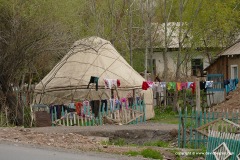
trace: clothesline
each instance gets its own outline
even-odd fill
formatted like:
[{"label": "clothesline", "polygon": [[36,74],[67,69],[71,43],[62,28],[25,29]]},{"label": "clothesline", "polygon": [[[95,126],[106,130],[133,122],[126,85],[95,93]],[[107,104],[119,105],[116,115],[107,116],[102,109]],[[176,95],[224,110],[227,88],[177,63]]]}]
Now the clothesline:
[{"label": "clothesline", "polygon": [[[105,89],[110,89],[114,87],[120,87],[120,80],[118,79],[111,79],[105,78],[103,79],[104,83]],[[93,83],[96,84],[96,90],[98,90],[99,77],[91,76],[88,84],[87,88],[89,88],[89,85]]]},{"label": "clothesline", "polygon": [[[143,81],[142,85],[142,89],[145,90],[149,89],[149,88],[159,92],[161,92],[166,88],[168,90],[180,91],[184,89],[192,89],[192,93],[194,93],[196,88],[196,82],[157,82],[147,81]],[[205,89],[214,87],[213,86],[213,81],[204,81],[206,82],[201,81],[200,84],[200,89]]]},{"label": "clothesline", "polygon": [[57,118],[59,119],[62,115],[63,113],[61,112],[66,110],[69,112],[76,112],[79,116],[83,116],[85,112],[86,113],[90,112],[92,113],[96,116],[98,116],[98,113],[104,111],[106,112],[111,111],[111,112],[117,109],[125,108],[128,109],[128,108],[133,106],[134,102],[135,102],[138,104],[140,104],[142,100],[141,99],[140,97],[136,97],[136,99],[134,99],[131,97],[127,98],[120,98],[122,99],[113,98],[101,100],[92,100],[90,101],[86,100],[73,103],[74,102],[72,102],[68,104],[52,104],[48,107],[50,107],[50,113],[56,112],[57,114]]}]

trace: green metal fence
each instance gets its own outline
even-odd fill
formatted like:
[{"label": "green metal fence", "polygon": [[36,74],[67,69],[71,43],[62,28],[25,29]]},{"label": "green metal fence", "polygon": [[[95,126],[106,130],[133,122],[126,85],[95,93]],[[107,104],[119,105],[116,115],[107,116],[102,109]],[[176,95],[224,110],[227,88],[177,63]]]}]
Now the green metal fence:
[{"label": "green metal fence", "polygon": [[206,160],[214,160],[218,159],[225,160],[239,160],[240,158],[240,134],[237,135],[233,133],[229,133],[213,131],[210,131],[208,137],[208,143],[206,156]]},{"label": "green metal fence", "polygon": [[196,149],[198,148],[207,147],[208,137],[207,132],[211,129],[218,131],[224,131],[231,132],[236,131],[236,128],[234,129],[231,128],[231,124],[228,125],[225,121],[219,120],[220,118],[229,120],[237,124],[240,122],[239,114],[240,116],[240,114],[238,110],[231,112],[226,111],[228,110],[222,110],[221,112],[207,111],[208,110],[201,111],[189,110],[185,109],[179,111],[179,119],[178,140],[178,146],[181,148],[192,148]]}]

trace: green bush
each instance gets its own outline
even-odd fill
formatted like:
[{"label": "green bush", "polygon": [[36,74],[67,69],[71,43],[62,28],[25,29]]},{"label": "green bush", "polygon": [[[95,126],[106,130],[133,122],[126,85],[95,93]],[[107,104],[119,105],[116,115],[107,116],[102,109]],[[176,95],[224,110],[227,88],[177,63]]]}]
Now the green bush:
[{"label": "green bush", "polygon": [[145,158],[149,158],[162,160],[163,158],[163,156],[159,153],[161,152],[151,149],[143,149],[145,150],[141,151],[141,155]]}]

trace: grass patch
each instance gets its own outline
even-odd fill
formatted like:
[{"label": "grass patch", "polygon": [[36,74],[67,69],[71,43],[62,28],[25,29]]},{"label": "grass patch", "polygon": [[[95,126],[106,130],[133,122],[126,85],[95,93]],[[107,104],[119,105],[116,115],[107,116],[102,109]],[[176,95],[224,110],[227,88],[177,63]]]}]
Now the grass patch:
[{"label": "grass patch", "polygon": [[162,160],[163,158],[163,156],[159,153],[161,152],[151,149],[145,149],[141,151],[141,155],[145,158],[159,159]]},{"label": "grass patch", "polygon": [[167,142],[162,141],[158,140],[160,141],[148,142],[144,143],[144,146],[151,146],[164,147],[169,147],[169,143]]},{"label": "grass patch", "polygon": [[101,144],[104,145],[113,145],[122,146],[127,145],[126,141],[124,139],[120,138],[117,139],[112,141],[101,141]]},{"label": "grass patch", "polygon": [[179,118],[178,120],[178,116],[177,118],[178,114],[171,110],[173,109],[169,107],[164,110],[166,111],[161,111],[159,107],[155,107],[154,112],[155,110],[155,117],[150,120],[150,121],[154,122],[158,122],[170,124],[178,124]]},{"label": "grass patch", "polygon": [[163,158],[163,157],[160,153],[160,152],[149,148],[147,149],[145,149],[140,152],[134,151],[129,151],[124,154],[127,155],[132,156],[136,156],[140,155],[144,157],[145,158],[149,158],[162,160]]},{"label": "grass patch", "polygon": [[136,151],[129,151],[125,153],[126,155],[130,156],[134,156],[141,155],[141,153]]},{"label": "grass patch", "polygon": [[114,145],[122,146],[127,145],[124,139],[120,138],[115,140],[112,142]]}]

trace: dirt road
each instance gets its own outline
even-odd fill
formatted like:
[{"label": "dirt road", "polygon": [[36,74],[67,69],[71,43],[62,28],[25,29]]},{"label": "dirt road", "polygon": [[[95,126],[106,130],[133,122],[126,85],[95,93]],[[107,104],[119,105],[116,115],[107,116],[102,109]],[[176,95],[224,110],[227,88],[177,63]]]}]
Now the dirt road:
[{"label": "dirt road", "polygon": [[[30,128],[15,127],[9,128],[0,128],[0,142],[8,142],[16,144],[21,144],[37,146],[52,147],[56,149],[65,149],[73,151],[95,151],[99,152],[123,154],[129,151],[140,151],[144,148],[141,147],[125,146],[108,145],[106,146],[101,142],[106,140],[122,138],[126,140],[126,143],[136,143],[141,144],[147,141],[152,141],[159,140],[168,141],[176,139],[178,126],[174,125],[155,123],[145,123],[147,124],[131,125],[124,125],[120,126],[116,125],[107,125],[101,126],[81,127],[78,126],[66,127],[61,126],[57,127]],[[170,153],[163,152],[166,153],[168,157]]]}]

